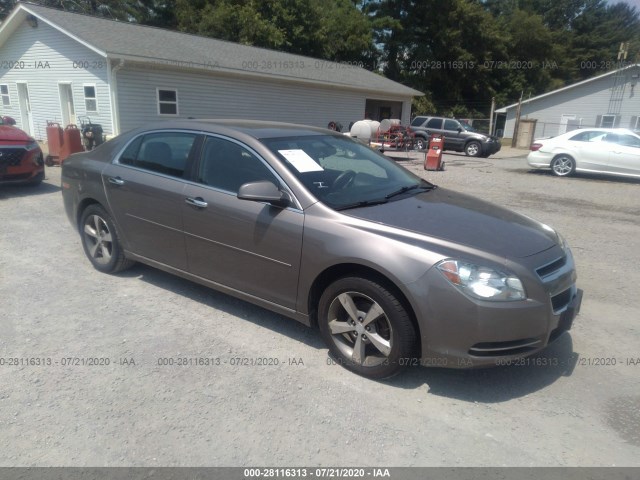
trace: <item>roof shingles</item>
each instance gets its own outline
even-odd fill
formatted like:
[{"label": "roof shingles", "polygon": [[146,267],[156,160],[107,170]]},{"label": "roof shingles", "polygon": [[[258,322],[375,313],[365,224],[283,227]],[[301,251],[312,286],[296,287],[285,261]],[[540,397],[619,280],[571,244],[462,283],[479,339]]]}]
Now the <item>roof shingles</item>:
[{"label": "roof shingles", "polygon": [[363,90],[383,92],[392,95],[411,96],[422,95],[422,93],[359,67],[230,42],[131,23],[116,21],[49,8],[33,4],[22,4],[28,11],[56,25],[70,34],[106,53],[109,58],[123,58],[146,63],[153,63],[241,74],[256,73],[294,81],[308,81]]}]

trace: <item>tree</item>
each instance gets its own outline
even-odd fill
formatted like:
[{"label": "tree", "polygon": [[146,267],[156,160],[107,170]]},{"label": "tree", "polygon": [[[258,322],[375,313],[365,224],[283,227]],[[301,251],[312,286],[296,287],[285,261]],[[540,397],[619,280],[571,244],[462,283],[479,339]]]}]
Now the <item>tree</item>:
[{"label": "tree", "polygon": [[179,29],[186,32],[252,45],[332,60],[360,60],[372,51],[372,35],[369,21],[350,0],[273,0],[269,1],[247,0],[177,0],[176,13]]}]

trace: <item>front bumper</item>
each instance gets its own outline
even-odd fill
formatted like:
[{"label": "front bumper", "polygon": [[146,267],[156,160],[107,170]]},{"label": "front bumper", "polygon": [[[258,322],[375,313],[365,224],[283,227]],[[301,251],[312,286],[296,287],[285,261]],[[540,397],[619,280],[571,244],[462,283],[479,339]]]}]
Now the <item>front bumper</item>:
[{"label": "front bumper", "polygon": [[483,153],[486,156],[494,154],[500,151],[501,149],[501,145],[500,141],[496,140],[495,141],[489,142],[484,142],[482,147]]},{"label": "front bumper", "polygon": [[0,150],[0,180],[0,184],[19,184],[30,183],[44,178],[44,162],[41,150],[37,149],[29,151],[20,147],[3,146]]},{"label": "front bumper", "polygon": [[582,302],[582,291],[575,286],[576,274],[572,256],[569,250],[565,253],[557,246],[548,251],[524,260],[527,265],[511,265],[510,269],[522,279],[528,296],[526,300],[510,302],[495,302],[472,299],[450,284],[436,268],[430,269],[421,280],[411,285],[412,295],[417,295],[420,300],[416,310],[422,342],[422,365],[455,368],[466,368],[504,365],[505,361],[525,357],[543,349],[571,328]]}]

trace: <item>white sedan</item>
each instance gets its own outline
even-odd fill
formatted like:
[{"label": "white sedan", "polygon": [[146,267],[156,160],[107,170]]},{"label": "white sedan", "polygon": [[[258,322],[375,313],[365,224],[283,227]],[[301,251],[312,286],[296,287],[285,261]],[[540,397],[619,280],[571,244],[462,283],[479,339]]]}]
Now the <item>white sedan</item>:
[{"label": "white sedan", "polygon": [[568,176],[576,172],[586,172],[607,174],[630,177],[640,177],[640,136],[627,129],[586,128],[572,131],[550,138],[537,140],[531,145],[527,160],[529,165],[534,168],[549,169],[556,175],[562,177]]}]

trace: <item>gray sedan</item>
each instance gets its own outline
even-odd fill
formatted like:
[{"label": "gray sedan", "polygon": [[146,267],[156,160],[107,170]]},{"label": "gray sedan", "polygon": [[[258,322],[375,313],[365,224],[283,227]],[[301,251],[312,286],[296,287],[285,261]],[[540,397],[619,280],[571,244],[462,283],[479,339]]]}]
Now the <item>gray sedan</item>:
[{"label": "gray sedan", "polygon": [[113,274],[139,261],[281,313],[318,329],[335,360],[354,372],[374,379],[393,375],[406,365],[465,367],[494,365],[537,352],[570,328],[581,302],[571,250],[555,230],[531,219],[473,197],[436,187],[354,140],[327,130],[286,124],[245,121],[176,121],[152,125],[119,136],[92,151],[72,156],[62,167],[62,193],[67,216],[80,234],[85,253],[96,269]]}]

